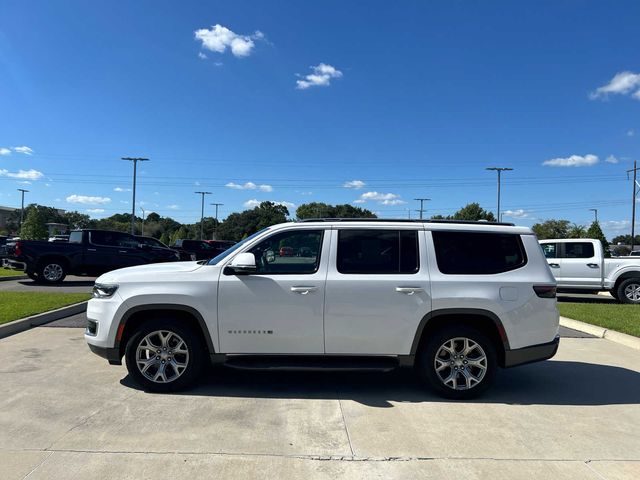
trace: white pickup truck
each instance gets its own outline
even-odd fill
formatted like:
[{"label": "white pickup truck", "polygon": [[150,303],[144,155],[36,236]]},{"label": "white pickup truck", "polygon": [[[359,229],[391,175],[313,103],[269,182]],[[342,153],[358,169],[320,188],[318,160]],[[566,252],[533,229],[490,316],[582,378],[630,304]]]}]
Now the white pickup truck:
[{"label": "white pickup truck", "polygon": [[607,291],[621,303],[640,304],[640,258],[627,257],[605,258],[601,241],[594,239],[549,239],[540,241],[545,257],[557,281],[558,290]]}]

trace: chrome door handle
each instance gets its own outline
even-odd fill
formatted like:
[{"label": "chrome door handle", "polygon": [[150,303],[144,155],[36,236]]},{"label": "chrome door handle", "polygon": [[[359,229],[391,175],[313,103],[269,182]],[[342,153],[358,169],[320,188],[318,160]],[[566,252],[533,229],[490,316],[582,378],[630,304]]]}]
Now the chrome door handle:
[{"label": "chrome door handle", "polygon": [[87,251],[95,252],[97,250],[92,248],[87,248]]},{"label": "chrome door handle", "polygon": [[593,268],[595,269],[599,268],[599,265],[595,263],[587,263],[587,265],[589,268]]},{"label": "chrome door handle", "polygon": [[548,265],[552,268],[560,268],[560,265],[556,263],[551,263]]},{"label": "chrome door handle", "polygon": [[302,295],[306,295],[318,289],[318,287],[312,286],[293,286],[290,288],[291,292],[298,293]]},{"label": "chrome door handle", "polygon": [[117,252],[122,253],[129,253],[125,250],[120,250]]},{"label": "chrome door handle", "polygon": [[399,293],[403,293],[407,295],[412,295],[418,292],[423,292],[424,290],[423,288],[419,287],[397,287],[396,286],[395,291]]}]

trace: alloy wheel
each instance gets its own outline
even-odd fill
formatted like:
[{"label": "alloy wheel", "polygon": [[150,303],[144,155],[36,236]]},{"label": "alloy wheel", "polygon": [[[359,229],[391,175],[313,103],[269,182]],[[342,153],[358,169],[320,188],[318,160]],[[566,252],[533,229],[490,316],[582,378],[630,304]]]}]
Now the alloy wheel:
[{"label": "alloy wheel", "polygon": [[170,383],[176,380],[184,373],[187,368],[189,360],[189,351],[186,342],[177,334],[168,330],[158,330],[150,333],[143,338],[139,343],[136,350],[136,364],[138,369],[143,376],[149,380],[156,383]]},{"label": "alloy wheel", "polygon": [[62,278],[64,272],[62,267],[58,264],[49,264],[44,267],[43,271],[43,275],[46,280],[52,282],[56,282]]},{"label": "alloy wheel", "polygon": [[633,302],[640,302],[640,284],[635,283],[631,283],[625,287],[624,293],[627,299]]},{"label": "alloy wheel", "polygon": [[468,390],[479,384],[483,379],[487,371],[488,362],[486,353],[479,344],[470,338],[462,337],[457,337],[445,341],[438,349],[434,361],[435,372],[442,383],[453,390]]}]

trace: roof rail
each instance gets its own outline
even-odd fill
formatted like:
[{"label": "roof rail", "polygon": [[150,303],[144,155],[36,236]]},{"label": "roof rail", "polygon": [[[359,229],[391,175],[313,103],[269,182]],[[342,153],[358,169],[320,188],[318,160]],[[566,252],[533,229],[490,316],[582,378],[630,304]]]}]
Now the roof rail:
[{"label": "roof rail", "polygon": [[309,218],[297,220],[297,221],[302,223],[311,222],[391,222],[414,223],[425,223],[448,224],[490,225],[509,226],[515,226],[515,223],[505,222],[491,222],[483,220],[477,221],[442,219],[426,219],[422,220],[418,219],[411,219],[369,218]]}]

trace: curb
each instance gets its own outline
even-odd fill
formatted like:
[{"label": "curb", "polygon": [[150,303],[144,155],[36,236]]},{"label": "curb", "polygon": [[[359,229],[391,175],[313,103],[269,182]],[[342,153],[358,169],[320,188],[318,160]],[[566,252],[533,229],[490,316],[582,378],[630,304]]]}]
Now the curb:
[{"label": "curb", "polygon": [[569,328],[593,335],[597,337],[609,340],[635,349],[640,350],[640,338],[630,335],[622,333],[596,326],[583,322],[560,316],[560,326]]},{"label": "curb", "polygon": [[0,282],[7,281],[16,280],[21,280],[30,278],[26,275],[15,275],[17,276],[0,277]]},{"label": "curb", "polygon": [[25,331],[33,327],[39,326],[57,320],[70,316],[85,312],[87,308],[87,301],[82,302],[32,316],[16,320],[0,326],[0,339]]}]

